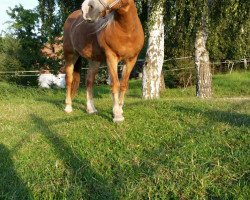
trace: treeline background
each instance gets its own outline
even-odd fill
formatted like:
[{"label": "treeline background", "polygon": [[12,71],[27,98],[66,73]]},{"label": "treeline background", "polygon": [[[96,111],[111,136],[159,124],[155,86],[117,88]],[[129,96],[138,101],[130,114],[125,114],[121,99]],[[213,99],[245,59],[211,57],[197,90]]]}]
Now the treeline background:
[{"label": "treeline background", "polygon": [[[3,72],[25,70],[23,71],[38,70],[46,66],[55,72],[63,65],[62,51],[57,57],[51,58],[46,57],[41,51],[45,44],[53,46],[62,35],[63,24],[69,14],[75,10],[80,9],[82,1],[76,0],[69,1],[63,0],[39,0],[39,6],[33,10],[24,9],[22,5],[18,5],[12,8],[7,11],[12,20],[9,24],[9,29],[4,32],[0,38],[0,71]],[[165,48],[165,61],[163,69],[166,85],[169,87],[188,86],[194,84],[195,75],[194,62],[194,51],[195,35],[197,31],[197,25],[201,20],[202,9],[207,0],[164,0]],[[234,69],[245,70],[245,66],[242,60],[250,58],[250,15],[249,2],[246,0],[209,0],[208,35],[207,48],[209,52],[212,65],[212,70],[214,73],[221,72],[227,72],[231,61],[235,62]],[[140,55],[140,59],[144,59],[147,43],[147,30],[149,18],[148,8],[148,4],[146,0],[140,1],[136,1],[139,16],[142,22],[146,35],[145,46]],[[18,80],[22,80],[4,74],[0,76],[0,80]],[[104,69],[100,71],[98,81],[102,82],[102,77],[107,74]],[[31,77],[26,77],[24,82],[32,82]],[[87,63],[83,61],[83,67]],[[139,63],[137,68],[142,67]],[[176,58],[186,58],[184,59],[174,59]]]}]

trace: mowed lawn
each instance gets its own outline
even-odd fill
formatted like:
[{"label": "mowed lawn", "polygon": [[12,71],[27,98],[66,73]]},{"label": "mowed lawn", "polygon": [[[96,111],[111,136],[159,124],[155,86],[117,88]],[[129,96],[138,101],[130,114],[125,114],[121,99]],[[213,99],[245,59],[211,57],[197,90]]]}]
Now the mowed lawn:
[{"label": "mowed lawn", "polygon": [[250,199],[250,72],[235,73],[231,74],[214,76],[213,84],[214,98],[210,100],[202,100],[195,98],[195,88],[168,89],[162,95],[162,99],[155,101],[146,101],[141,99],[141,86],[140,81],[131,81],[124,108],[125,122],[118,124],[112,123],[112,102],[108,86],[96,86],[95,91],[95,104],[99,112],[95,115],[88,115],[85,111],[85,96],[83,88],[74,102],[74,112],[68,115],[64,113],[64,90],[55,89],[51,90],[46,90],[33,87],[23,87],[5,83],[0,83],[0,199],[134,199]]}]

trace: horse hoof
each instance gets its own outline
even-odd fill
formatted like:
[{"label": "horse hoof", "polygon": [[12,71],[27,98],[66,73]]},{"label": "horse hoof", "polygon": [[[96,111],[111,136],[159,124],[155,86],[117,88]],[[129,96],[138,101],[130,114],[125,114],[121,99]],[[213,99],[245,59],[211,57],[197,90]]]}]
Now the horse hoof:
[{"label": "horse hoof", "polygon": [[122,116],[117,116],[113,118],[113,122],[117,123],[122,122],[126,119],[121,115]]},{"label": "horse hoof", "polygon": [[64,110],[66,113],[71,113],[73,110],[71,105],[67,105]]},{"label": "horse hoof", "polygon": [[95,108],[95,110],[88,110],[87,108],[86,112],[89,114],[96,114],[98,112]]}]

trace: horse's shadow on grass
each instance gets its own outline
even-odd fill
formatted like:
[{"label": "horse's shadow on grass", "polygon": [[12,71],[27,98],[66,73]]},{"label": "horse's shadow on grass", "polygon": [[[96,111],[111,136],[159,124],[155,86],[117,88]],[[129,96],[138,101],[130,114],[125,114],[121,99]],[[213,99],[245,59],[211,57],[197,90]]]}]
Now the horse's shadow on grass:
[{"label": "horse's shadow on grass", "polygon": [[112,118],[113,115],[111,111],[110,109],[110,111],[100,110],[99,110],[97,114],[95,115],[97,115],[109,122],[113,122],[113,116]]},{"label": "horse's shadow on grass", "polygon": [[[97,108],[98,110],[99,111],[95,114],[87,114],[86,110],[86,106],[82,103],[84,103],[83,101],[75,100],[73,103],[73,109],[76,110],[81,110],[83,113],[84,114],[88,115],[84,117],[91,117],[94,115],[100,116],[102,118],[108,121],[108,122],[112,122],[112,114],[111,110],[112,108],[111,106],[109,111]],[[41,99],[36,99],[36,101],[41,102],[49,103],[50,104],[55,106],[55,107],[63,112],[63,114],[67,115],[71,115],[72,114],[67,114],[64,112],[64,108],[65,106],[64,102],[56,99],[52,99],[46,98],[43,99],[39,98]],[[79,117],[75,117],[68,119],[69,122],[73,120],[78,120],[83,118],[83,116]],[[59,123],[61,123],[61,120],[59,120]],[[67,119],[63,119],[66,120],[67,122]]]},{"label": "horse's shadow on grass", "polygon": [[32,195],[29,190],[25,184],[18,176],[14,168],[14,165],[12,160],[11,157],[9,149],[2,144],[0,144],[0,199],[33,199]]},{"label": "horse's shadow on grass", "polygon": [[[39,102],[47,103],[54,106],[58,109],[62,111],[64,111],[65,105],[65,99],[62,98],[62,99],[55,98],[55,99],[50,98],[46,97],[42,98],[37,98],[36,101]],[[84,98],[80,98],[82,97],[78,95],[78,96],[75,97],[77,98],[74,98],[72,103],[73,109],[78,110],[83,110],[85,113],[86,109],[86,99]],[[95,98],[94,99],[94,100],[99,98],[97,97]],[[102,98],[101,96],[100,100]],[[95,95],[98,96],[100,95]]]},{"label": "horse's shadow on grass", "polygon": [[[65,100],[61,100],[48,98],[37,98],[36,101],[38,102],[42,102],[47,103],[53,105],[60,110],[62,110],[63,111],[65,107]],[[73,107],[76,109],[80,109],[84,110],[86,107],[84,103],[85,102],[77,99],[73,101]]]},{"label": "horse's shadow on grass", "polygon": [[[117,199],[116,193],[112,187],[108,183],[104,178],[104,177],[94,171],[91,167],[90,162],[75,152],[72,151],[72,149],[66,141],[58,136],[58,134],[54,133],[47,124],[41,117],[34,115],[30,115],[33,122],[42,134],[43,134],[54,149],[56,153],[64,163],[65,166],[67,166],[69,170],[73,172],[69,180],[72,184],[72,185],[76,184],[81,187],[84,196],[81,197],[88,199]],[[70,196],[72,191],[67,191],[67,196]]]}]

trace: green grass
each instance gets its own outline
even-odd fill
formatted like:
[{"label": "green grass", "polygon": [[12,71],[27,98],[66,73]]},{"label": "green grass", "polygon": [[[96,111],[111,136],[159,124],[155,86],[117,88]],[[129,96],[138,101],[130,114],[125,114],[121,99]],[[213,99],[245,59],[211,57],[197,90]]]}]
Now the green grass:
[{"label": "green grass", "polygon": [[241,73],[239,72],[235,72],[231,74],[218,75],[214,76],[213,80],[214,84],[213,90],[214,89],[215,96],[233,96],[231,95],[238,96],[250,96],[250,72]]},{"label": "green grass", "polygon": [[85,99],[84,90],[81,90],[74,102],[74,113],[67,115],[63,112],[64,91],[55,89],[49,90],[27,87],[22,87],[5,83],[0,84],[0,199],[170,199],[248,199],[250,195],[250,90],[249,86],[250,72],[214,76],[214,98],[210,100],[200,100],[195,98],[195,88],[179,89],[167,89],[159,101],[146,101],[141,99],[140,87],[140,81],[131,81],[124,110],[125,122],[120,124],[113,124],[111,109],[112,104],[108,86],[98,86],[95,90],[95,103],[99,113],[95,115],[87,115],[85,111]]}]

